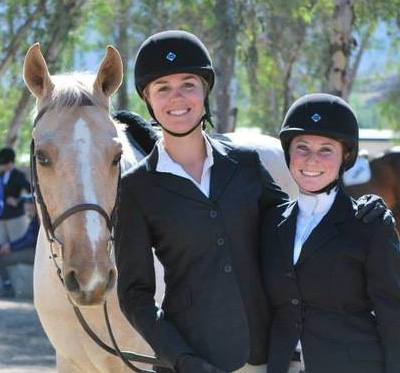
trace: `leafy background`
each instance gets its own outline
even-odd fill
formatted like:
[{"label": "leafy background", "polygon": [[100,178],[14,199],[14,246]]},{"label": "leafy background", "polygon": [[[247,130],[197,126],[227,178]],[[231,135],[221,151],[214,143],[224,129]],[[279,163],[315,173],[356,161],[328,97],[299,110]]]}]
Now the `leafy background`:
[{"label": "leafy background", "polygon": [[27,153],[31,128],[31,111],[35,102],[24,86],[22,78],[23,59],[27,50],[32,43],[39,41],[52,74],[80,70],[95,71],[109,43],[116,46],[124,59],[125,77],[123,85],[113,99],[113,109],[127,109],[148,116],[145,107],[134,90],[133,65],[138,46],[152,33],[167,29],[184,29],[198,35],[209,48],[217,74],[217,83],[212,95],[212,109],[217,132],[231,131],[240,126],[259,127],[265,133],[276,135],[285,112],[290,104],[302,94],[318,91],[334,93],[348,100],[358,112],[362,128],[390,128],[397,132],[400,128],[399,28],[400,24],[400,0],[178,0],[0,0],[0,144],[15,147],[21,153]]}]

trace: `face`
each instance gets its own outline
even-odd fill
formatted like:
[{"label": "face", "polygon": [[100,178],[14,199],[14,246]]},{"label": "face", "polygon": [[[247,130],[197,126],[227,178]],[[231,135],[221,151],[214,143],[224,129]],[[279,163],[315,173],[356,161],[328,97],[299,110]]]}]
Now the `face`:
[{"label": "face", "polygon": [[205,88],[200,77],[193,74],[185,74],[181,73],[164,76],[150,83],[148,87],[146,97],[154,112],[156,118],[164,127],[173,132],[180,133],[185,133],[198,123],[204,113]]},{"label": "face", "polygon": [[12,163],[14,162],[9,162],[5,164],[1,164],[0,167],[0,172],[5,172],[11,170],[12,170],[14,164]]},{"label": "face", "polygon": [[333,181],[338,178],[339,170],[343,160],[343,156],[344,152],[342,144],[338,141],[326,137],[314,135],[301,135],[294,138],[291,143],[289,148],[290,160],[290,172],[295,181],[303,193],[311,192],[315,192],[323,188]]}]

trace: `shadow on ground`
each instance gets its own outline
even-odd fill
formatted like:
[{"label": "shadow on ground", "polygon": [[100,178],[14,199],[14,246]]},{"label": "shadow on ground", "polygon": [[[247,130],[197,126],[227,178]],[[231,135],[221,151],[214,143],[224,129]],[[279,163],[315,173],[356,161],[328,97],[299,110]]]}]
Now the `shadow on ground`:
[{"label": "shadow on ground", "polygon": [[31,302],[18,300],[8,301],[0,300],[0,372],[5,373],[55,373],[55,352],[44,333],[33,305]]}]

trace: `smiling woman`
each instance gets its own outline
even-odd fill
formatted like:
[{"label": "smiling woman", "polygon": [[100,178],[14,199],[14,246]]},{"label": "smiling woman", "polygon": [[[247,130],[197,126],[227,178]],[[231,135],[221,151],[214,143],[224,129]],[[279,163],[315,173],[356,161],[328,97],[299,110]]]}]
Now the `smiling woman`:
[{"label": "smiling woman", "polygon": [[356,158],[358,145],[358,121],[352,108],[341,98],[326,94],[311,94],[302,97],[291,106],[283,122],[280,136],[289,170],[301,190],[297,200],[269,210],[264,216],[262,228],[262,263],[264,284],[272,305],[272,324],[269,336],[270,343],[269,350],[268,373],[286,373],[295,347],[300,343],[303,349],[306,372],[343,373],[379,373],[400,371],[400,357],[397,352],[400,341],[400,246],[394,227],[380,223],[366,224],[356,218],[356,203],[342,190],[341,179],[344,171],[352,166]]},{"label": "smiling woman", "polygon": [[[285,196],[262,165],[256,152],[210,138],[202,129],[210,119],[208,97],[214,82],[214,72],[209,54],[202,42],[192,34],[177,30],[161,32],[150,37],[140,46],[135,65],[135,78],[137,91],[146,102],[149,112],[162,129],[162,137],[148,157],[135,169],[123,176],[121,184],[121,205],[116,250],[118,273],[118,292],[121,308],[132,325],[144,336],[168,369],[157,367],[158,372],[200,373],[264,373],[266,369],[268,311],[258,266],[258,224],[261,211],[285,201]],[[161,306],[154,301],[155,281],[152,248],[165,268],[165,296]]]}]

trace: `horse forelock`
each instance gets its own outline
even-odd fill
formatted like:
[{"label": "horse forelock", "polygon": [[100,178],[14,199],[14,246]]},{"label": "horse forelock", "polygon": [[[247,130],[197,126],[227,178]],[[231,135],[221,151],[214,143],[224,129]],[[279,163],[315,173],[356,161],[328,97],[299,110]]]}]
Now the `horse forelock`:
[{"label": "horse forelock", "polygon": [[46,106],[49,110],[56,108],[61,109],[76,106],[87,105],[90,103],[95,106],[101,107],[109,111],[109,99],[104,96],[98,95],[93,89],[96,76],[90,73],[70,73],[68,74],[52,75],[52,82],[54,83],[54,87],[49,98],[48,97],[43,106]]}]

